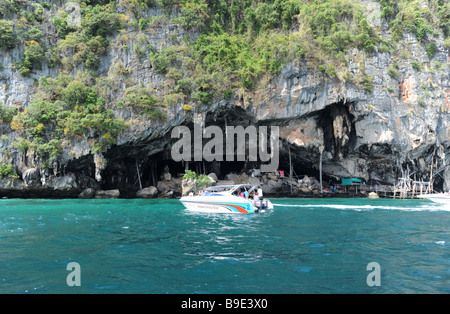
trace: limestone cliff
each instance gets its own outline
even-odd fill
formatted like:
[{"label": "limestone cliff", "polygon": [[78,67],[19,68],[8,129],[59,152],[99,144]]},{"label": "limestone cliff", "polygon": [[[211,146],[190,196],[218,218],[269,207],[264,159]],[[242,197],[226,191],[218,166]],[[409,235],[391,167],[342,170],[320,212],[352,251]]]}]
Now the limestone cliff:
[{"label": "limestone cliff", "polygon": [[[64,73],[88,86],[89,82],[106,102],[104,107],[126,123],[115,139],[96,148],[95,144],[107,139],[106,133],[93,127],[83,134],[58,137],[60,152],[53,158],[49,158],[50,150],[40,154],[36,146],[29,145],[24,149],[18,144],[23,139],[33,143],[31,135],[11,126],[14,119],[5,119],[0,125],[0,159],[4,165],[13,165],[18,178],[3,176],[0,187],[4,194],[15,196],[38,196],[46,190],[48,195],[75,196],[83,189],[117,189],[134,193],[137,189],[164,182],[163,169],[167,164],[173,177],[184,171],[186,165],[172,161],[170,154],[172,127],[179,125],[193,126],[196,121],[208,125],[276,125],[280,126],[281,154],[280,168],[288,171],[290,151],[295,173],[300,176],[318,174],[321,151],[324,175],[328,178],[355,177],[393,185],[407,172],[412,179],[428,181],[433,168],[435,189],[450,189],[450,156],[449,48],[447,35],[438,27],[418,39],[418,34],[406,29],[397,43],[393,38],[393,25],[383,14],[383,1],[360,1],[370,28],[376,31],[378,40],[371,51],[356,46],[346,49],[339,62],[314,59],[312,50],[298,57],[287,56],[275,75],[256,77],[253,85],[228,85],[222,88],[229,94],[214,93],[211,98],[200,98],[211,82],[222,84],[220,76],[211,76],[208,82],[189,81],[187,76],[196,74],[200,66],[188,71],[189,64],[181,60],[205,29],[204,24],[197,28],[180,21],[184,11],[183,2],[170,10],[155,1],[134,11],[133,2],[116,1],[114,11],[124,23],[104,33],[109,42],[102,51],[80,41],[70,47],[68,34],[64,39],[53,17],[64,11],[63,2],[51,1],[44,6],[41,21],[25,22],[27,14],[2,13],[4,20],[23,25],[26,34],[39,22],[41,34],[38,43],[46,48],[46,57],[38,62],[34,60],[29,74],[20,73],[18,62],[26,62],[26,50],[33,45],[29,40],[11,47],[2,46],[0,52],[1,78],[0,99],[6,107],[25,111],[37,97],[53,101],[43,86],[42,77],[55,78]],[[139,85],[158,100],[152,109],[162,111],[165,118],[151,118],[138,109],[125,105]],[[214,172],[223,178],[227,173],[259,165],[239,162],[233,163],[190,163],[192,169],[207,173]],[[89,69],[87,52],[95,54],[97,65],[91,78],[84,77]],[[16,1],[22,10],[35,14],[37,1]],[[289,26],[288,34],[301,34],[303,17],[299,14],[295,23]],[[48,143],[57,128],[44,123],[46,130],[44,143]],[[170,70],[162,70],[159,58],[163,55],[169,58]],[[196,88],[197,94],[182,94],[183,82],[189,82],[188,90]],[[419,7],[431,6],[432,1],[416,1]]]}]

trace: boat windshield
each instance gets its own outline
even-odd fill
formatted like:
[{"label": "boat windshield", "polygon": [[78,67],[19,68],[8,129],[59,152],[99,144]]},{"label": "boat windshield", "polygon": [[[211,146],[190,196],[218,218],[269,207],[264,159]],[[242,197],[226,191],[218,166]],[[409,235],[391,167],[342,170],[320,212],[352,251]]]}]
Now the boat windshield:
[{"label": "boat windshield", "polygon": [[231,185],[227,186],[215,186],[207,188],[201,195],[202,196],[222,196],[225,194],[230,192],[234,187],[234,185]]},{"label": "boat windshield", "polygon": [[247,184],[243,184],[241,185],[236,185],[216,186],[210,187],[206,189],[205,190],[201,195],[202,196],[222,196],[228,194],[239,196],[241,192],[246,191],[250,191],[252,188],[252,186]]},{"label": "boat windshield", "polygon": [[236,186],[232,185],[228,185],[226,186],[215,186],[207,188],[205,191],[212,192],[225,192],[230,190]]}]

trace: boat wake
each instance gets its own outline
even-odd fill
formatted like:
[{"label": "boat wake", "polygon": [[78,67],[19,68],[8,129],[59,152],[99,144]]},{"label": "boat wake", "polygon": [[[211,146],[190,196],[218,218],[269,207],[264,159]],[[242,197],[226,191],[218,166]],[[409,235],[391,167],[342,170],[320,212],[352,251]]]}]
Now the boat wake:
[{"label": "boat wake", "polygon": [[273,203],[274,207],[286,207],[309,208],[331,208],[345,210],[365,211],[376,210],[388,210],[411,211],[450,211],[450,206],[439,204],[424,204],[417,206],[413,207],[409,206],[394,206],[372,205],[354,205],[332,204],[277,204]]}]

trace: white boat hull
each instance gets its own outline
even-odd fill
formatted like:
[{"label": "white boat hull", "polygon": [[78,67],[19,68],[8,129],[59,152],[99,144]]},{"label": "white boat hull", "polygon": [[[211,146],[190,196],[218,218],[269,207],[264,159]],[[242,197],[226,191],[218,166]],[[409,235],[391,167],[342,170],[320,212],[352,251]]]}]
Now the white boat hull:
[{"label": "white boat hull", "polygon": [[[206,196],[184,196],[180,200],[187,210],[194,211],[213,213],[240,213],[247,214],[257,212],[259,208],[257,208],[252,200],[241,198],[243,197],[231,196],[214,196],[210,197]],[[270,200],[263,200],[267,202],[267,210],[273,210],[273,206]]]}]

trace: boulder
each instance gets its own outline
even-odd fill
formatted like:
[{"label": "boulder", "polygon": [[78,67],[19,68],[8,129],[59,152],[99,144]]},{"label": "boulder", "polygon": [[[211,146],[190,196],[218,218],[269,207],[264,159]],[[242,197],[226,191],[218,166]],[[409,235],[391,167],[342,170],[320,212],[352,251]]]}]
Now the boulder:
[{"label": "boulder", "polygon": [[255,177],[249,177],[248,179],[248,183],[255,186],[261,186],[261,182],[260,182],[259,178]]},{"label": "boulder", "polygon": [[376,192],[370,192],[368,196],[368,198],[376,199],[380,197],[379,196]]},{"label": "boulder", "polygon": [[166,173],[163,173],[162,178],[163,176],[163,180],[168,181],[170,181],[172,179],[172,175],[168,172],[164,172]]},{"label": "boulder", "polygon": [[119,198],[120,194],[120,192],[118,189],[115,189],[111,190],[100,190],[95,193],[95,198],[102,199],[115,198]]},{"label": "boulder", "polygon": [[306,174],[302,180],[302,183],[306,185],[310,184],[311,180],[310,179]]},{"label": "boulder", "polygon": [[78,197],[82,199],[91,199],[95,197],[96,193],[97,192],[93,189],[91,188],[87,188],[81,192]]},{"label": "boulder", "polygon": [[136,193],[136,196],[139,198],[146,198],[144,199],[155,198],[158,194],[158,190],[155,186],[151,186],[140,190]]},{"label": "boulder", "polygon": [[234,182],[234,184],[240,184],[242,182],[242,178],[239,175],[231,173],[232,174],[227,174],[226,177],[227,180],[230,181]]},{"label": "boulder", "polygon": [[269,180],[268,184],[269,186],[270,187],[274,189],[278,189],[281,188],[281,184],[274,180]]},{"label": "boulder", "polygon": [[181,187],[182,178],[173,178],[169,181],[158,181],[156,186],[159,192],[164,195],[181,195],[182,193],[182,185]]},{"label": "boulder", "polygon": [[217,175],[215,173],[211,173],[209,174],[208,175],[208,176],[213,183],[217,183],[215,182],[219,181]]},{"label": "boulder", "polygon": [[274,180],[270,179],[266,185],[265,183],[262,187],[264,193],[272,194],[280,192],[282,187],[281,184]]},{"label": "boulder", "polygon": [[315,178],[313,177],[310,182],[312,188],[320,191],[322,188],[322,186],[321,186],[319,181]]},{"label": "boulder", "polygon": [[308,194],[312,192],[312,190],[310,186],[303,186],[298,189],[303,193]]},{"label": "boulder", "polygon": [[190,195],[188,194],[190,193],[196,193],[197,191],[197,187],[196,180],[186,179],[188,180],[184,179],[182,181],[182,196]]},{"label": "boulder", "polygon": [[166,192],[162,192],[161,195],[160,193],[158,197],[161,198],[172,198],[174,197],[174,193],[173,191],[170,191]]},{"label": "boulder", "polygon": [[233,181],[225,180],[220,180],[216,182],[217,187],[218,186],[227,185],[233,185],[237,184]]}]

